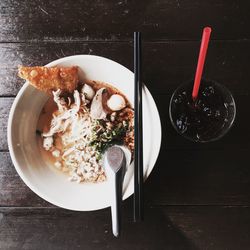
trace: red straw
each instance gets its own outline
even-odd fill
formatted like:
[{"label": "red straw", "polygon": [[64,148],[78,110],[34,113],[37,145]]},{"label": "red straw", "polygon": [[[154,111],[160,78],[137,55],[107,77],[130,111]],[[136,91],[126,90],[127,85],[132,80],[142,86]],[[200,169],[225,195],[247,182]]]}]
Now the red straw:
[{"label": "red straw", "polygon": [[196,71],[195,79],[193,89],[192,95],[192,99],[195,101],[197,99],[199,90],[200,84],[201,79],[204,65],[205,60],[208,46],[209,41],[211,32],[212,31],[210,27],[205,27],[203,30],[202,40],[201,43],[199,55]]}]

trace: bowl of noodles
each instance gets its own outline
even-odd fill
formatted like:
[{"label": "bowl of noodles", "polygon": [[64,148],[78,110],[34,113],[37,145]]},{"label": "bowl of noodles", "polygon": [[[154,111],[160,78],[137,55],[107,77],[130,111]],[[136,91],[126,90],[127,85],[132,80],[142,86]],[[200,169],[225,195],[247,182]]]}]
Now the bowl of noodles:
[{"label": "bowl of noodles", "polygon": [[[107,58],[89,55],[78,55],[59,59],[50,63],[45,67],[77,67],[78,82],[72,93],[66,94],[60,89],[54,89],[50,95],[38,90],[26,82],[17,95],[10,111],[8,126],[8,143],[12,160],[17,172],[28,187],[38,195],[47,201],[57,206],[71,210],[86,211],[101,209],[110,206],[111,199],[109,189],[109,181],[103,168],[102,156],[107,148],[112,145],[117,144],[125,148],[127,152],[127,164],[123,187],[123,199],[128,198],[133,192],[133,155],[134,143],[133,136],[134,126],[133,121],[134,117],[133,106],[134,93],[133,89],[134,79],[133,73],[123,66]],[[146,86],[143,90],[143,128],[144,150],[144,180],[148,177],[154,166],[159,153],[161,142],[161,126],[157,107]]]}]

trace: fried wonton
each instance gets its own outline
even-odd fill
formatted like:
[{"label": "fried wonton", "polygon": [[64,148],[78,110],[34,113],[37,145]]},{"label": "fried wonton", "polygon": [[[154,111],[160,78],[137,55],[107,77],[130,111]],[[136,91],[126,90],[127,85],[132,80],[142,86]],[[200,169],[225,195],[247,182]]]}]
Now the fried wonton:
[{"label": "fried wonton", "polygon": [[18,71],[18,75],[23,79],[27,80],[32,85],[36,88],[42,91],[49,93],[56,90],[60,89],[64,92],[73,92],[77,88],[78,80],[79,82],[78,75],[78,66],[66,67],[41,67],[37,66],[35,67],[29,67],[19,66]]}]

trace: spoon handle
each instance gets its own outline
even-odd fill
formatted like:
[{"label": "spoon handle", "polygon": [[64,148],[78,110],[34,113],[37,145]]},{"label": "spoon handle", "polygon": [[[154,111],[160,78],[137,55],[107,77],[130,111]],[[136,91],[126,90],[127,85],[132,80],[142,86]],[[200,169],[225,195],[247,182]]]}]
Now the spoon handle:
[{"label": "spoon handle", "polygon": [[122,171],[118,171],[118,173],[114,173],[114,197],[113,202],[111,206],[112,224],[112,230],[115,237],[119,237],[121,230],[121,212],[122,194]]}]

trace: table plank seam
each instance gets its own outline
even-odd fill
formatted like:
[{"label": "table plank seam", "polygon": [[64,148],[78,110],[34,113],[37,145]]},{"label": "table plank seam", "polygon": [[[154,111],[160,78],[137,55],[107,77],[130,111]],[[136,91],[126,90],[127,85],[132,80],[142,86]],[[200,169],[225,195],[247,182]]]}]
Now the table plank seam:
[{"label": "table plank seam", "polygon": [[[227,204],[170,204],[162,205],[160,204],[150,205],[148,203],[147,207],[151,209],[157,208],[176,207],[202,207],[207,208],[209,207],[214,208],[218,207],[223,208],[249,208],[250,210],[250,206],[248,205],[241,205],[233,204],[235,205]],[[44,209],[59,210],[63,210],[71,212],[87,212],[85,211],[78,211],[70,210],[59,207],[53,206],[54,205],[48,206],[40,206],[42,207],[36,206],[38,207],[32,206],[8,206],[0,205],[0,209],[33,209],[40,210]],[[86,211],[89,212],[97,212],[95,211]],[[110,208],[106,208],[104,209],[108,209]]]},{"label": "table plank seam", "polygon": [[[59,39],[39,40],[33,39],[35,40],[30,39],[32,40],[21,40],[17,41],[11,40],[0,40],[0,44],[30,44],[51,43],[79,43],[100,43],[98,44],[107,43],[133,43],[133,39],[110,40],[98,40],[92,39],[94,40],[82,39]],[[199,39],[149,39],[143,39],[143,43],[163,43],[188,42],[198,42],[201,40]],[[250,38],[241,38],[239,39],[211,39],[211,42],[249,42]]]}]

